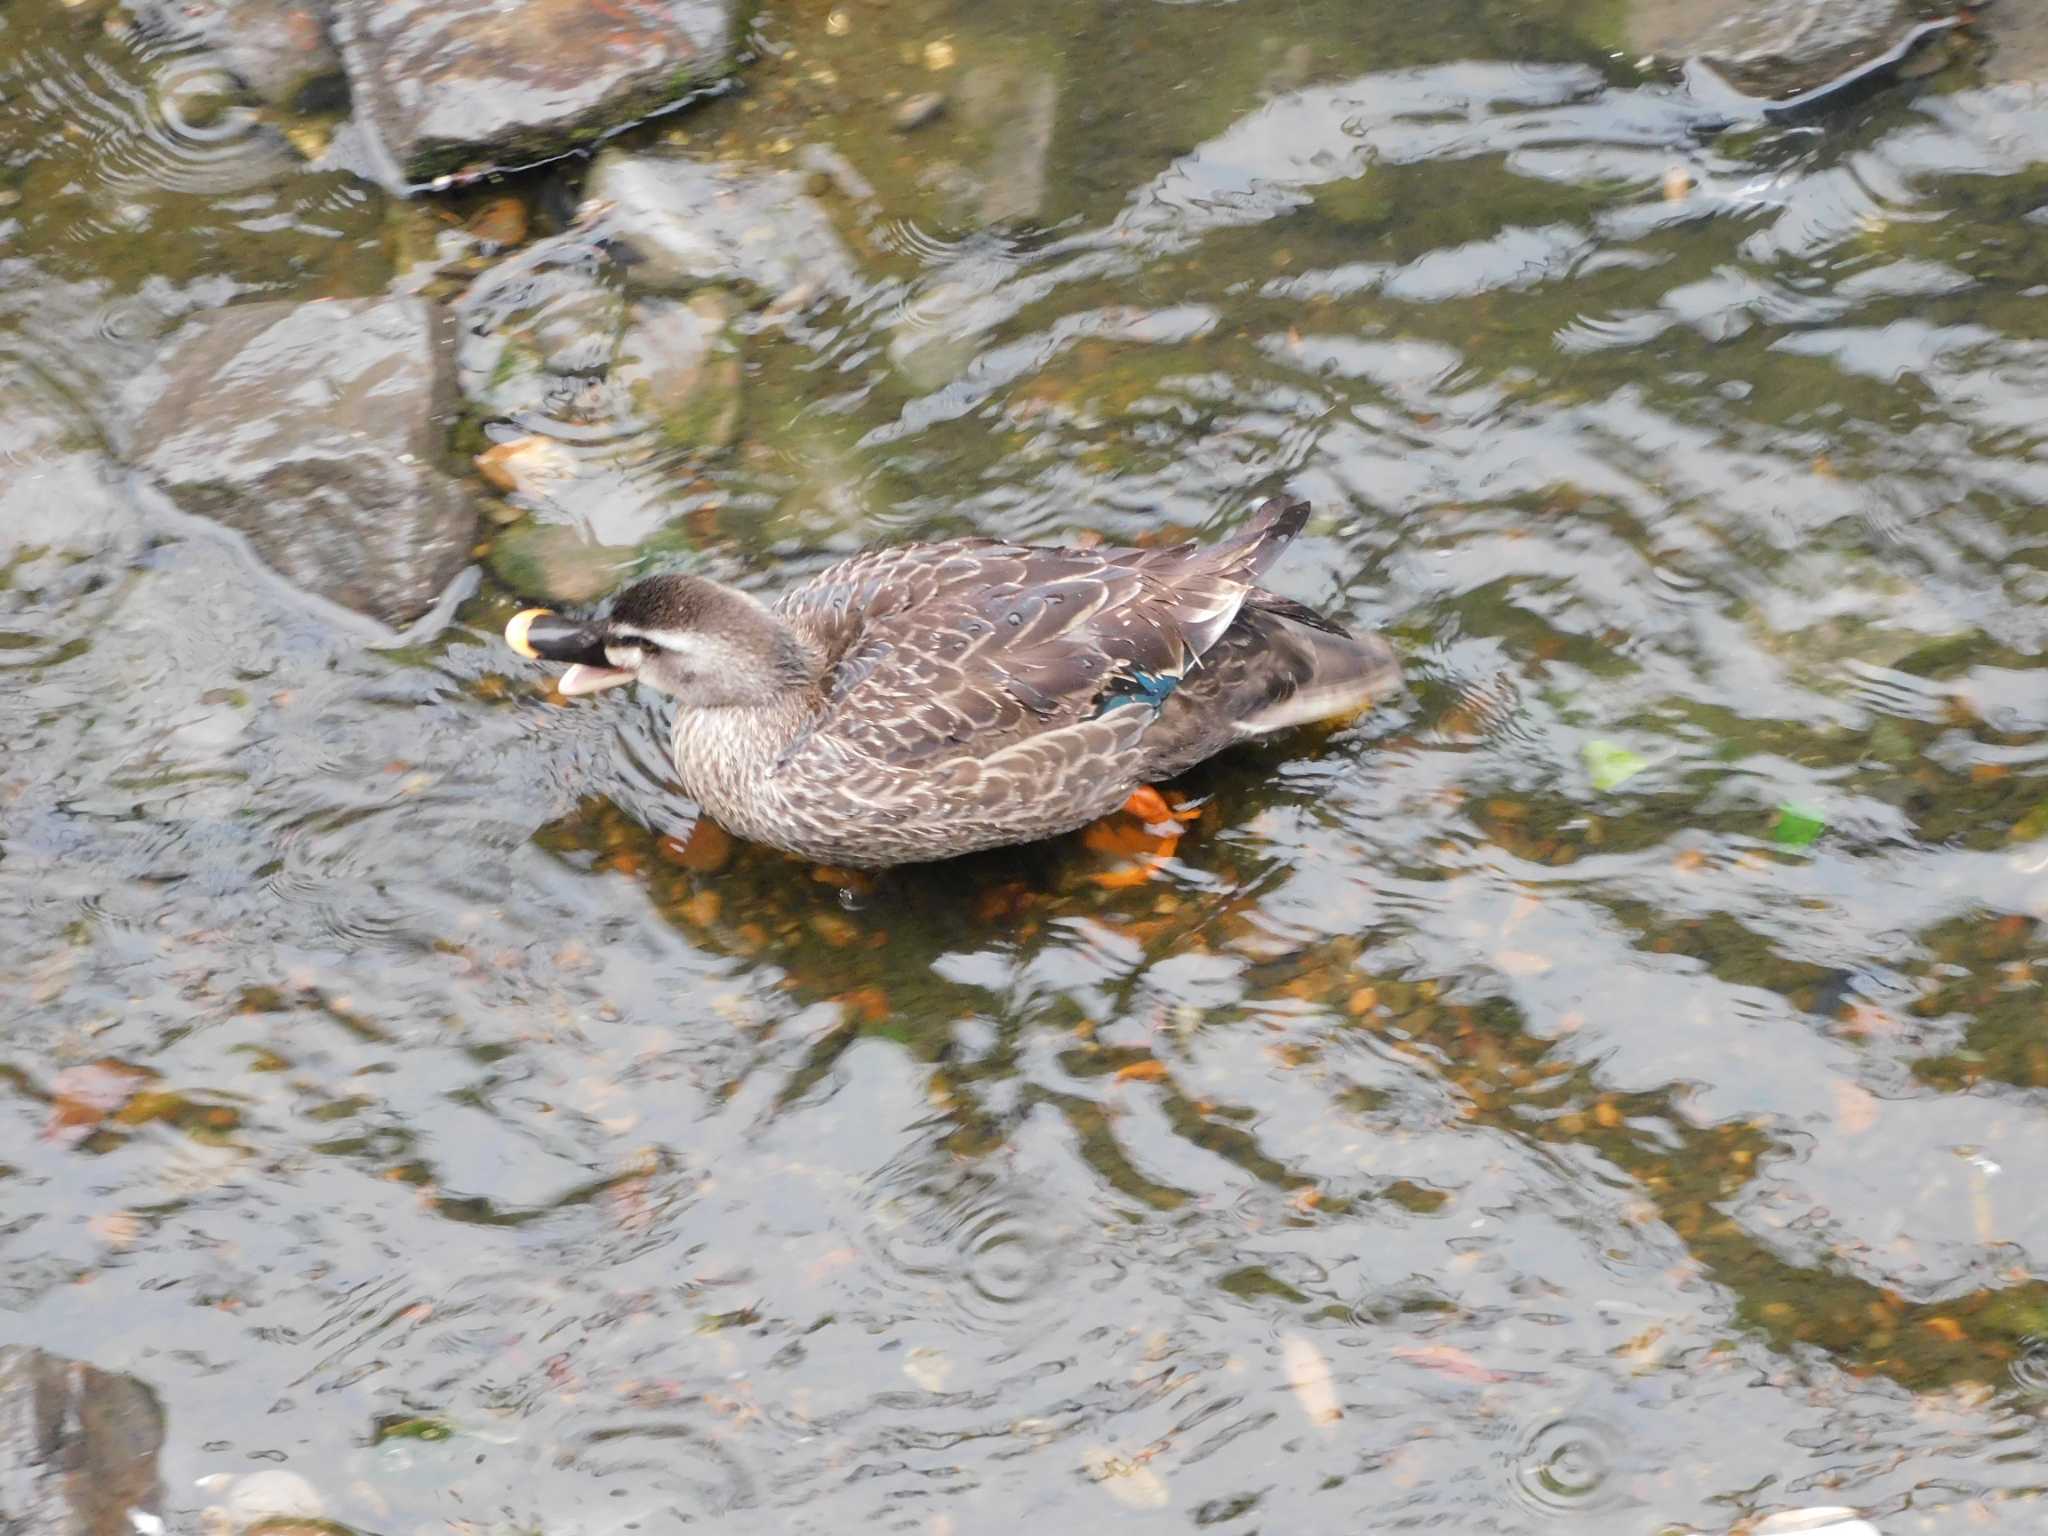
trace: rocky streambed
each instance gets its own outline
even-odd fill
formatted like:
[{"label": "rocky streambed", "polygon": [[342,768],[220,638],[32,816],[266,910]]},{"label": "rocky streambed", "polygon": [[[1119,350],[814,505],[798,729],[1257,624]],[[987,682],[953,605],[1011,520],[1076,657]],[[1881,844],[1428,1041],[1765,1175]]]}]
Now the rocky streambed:
[{"label": "rocky streambed", "polygon": [[[173,505],[243,531],[260,557],[311,592],[390,623],[417,619],[481,548],[497,578],[524,595],[572,604],[599,596],[653,559],[690,546],[689,516],[718,498],[705,468],[732,449],[745,421],[750,339],[888,294],[887,258],[862,264],[838,226],[851,214],[856,242],[887,200],[868,177],[911,174],[911,208],[937,222],[1021,228],[1045,219],[1060,72],[1011,39],[963,63],[953,34],[899,38],[907,78],[882,92],[884,154],[851,142],[827,120],[837,96],[782,84],[779,117],[813,138],[791,169],[751,167],[689,144],[589,147],[731,84],[745,56],[749,11],[715,0],[388,5],[344,0],[329,15],[272,0],[207,0],[194,6],[140,5],[131,25],[179,44],[215,90],[260,100],[286,136],[341,172],[367,175],[425,207],[396,217],[408,233],[391,293],[291,315],[289,305],[193,319],[133,387],[133,462]],[[1646,89],[1699,98],[1703,134],[1735,128],[1791,102],[1818,121],[1966,57],[2026,70],[2039,19],[2021,15],[2009,31],[1893,0],[1724,0],[1711,6],[1640,0],[1615,38],[1637,54]],[[942,385],[954,372],[916,332],[970,301],[945,286],[916,296],[894,348],[907,389]],[[437,214],[435,198],[487,182],[497,189],[463,221]],[[1312,50],[1276,63],[1264,90],[1318,67]],[[801,416],[805,404],[782,391],[756,409]],[[536,236],[535,200],[551,203],[560,232]],[[829,36],[855,25],[841,8],[816,18]],[[552,168],[515,185],[504,175],[538,165]]]}]

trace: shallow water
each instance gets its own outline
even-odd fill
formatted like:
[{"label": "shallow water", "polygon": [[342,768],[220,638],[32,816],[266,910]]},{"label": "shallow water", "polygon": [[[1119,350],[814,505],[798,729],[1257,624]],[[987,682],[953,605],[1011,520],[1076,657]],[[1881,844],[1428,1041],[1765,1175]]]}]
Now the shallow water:
[{"label": "shallow water", "polygon": [[[255,113],[191,129],[151,107],[150,80],[189,61],[109,32],[96,6],[20,0],[0,17],[0,825],[0,1341],[31,1340],[150,1380],[167,1404],[172,1504],[191,1519],[212,1473],[291,1468],[357,1530],[950,1532],[1023,1526],[1642,1533],[1804,1503],[1866,1506],[1887,1531],[2035,1530],[2048,1434],[2048,1040],[2041,1027],[2048,905],[2048,92],[1951,73],[1821,130],[1706,136],[1682,95],[1610,63],[1607,9],[1492,4],[876,5],[770,7],[749,90],[646,130],[748,163],[809,168],[860,268],[854,290],[749,334],[741,441],[672,485],[704,567],[765,591],[828,552],[924,534],[1215,536],[1285,483],[1319,508],[1273,585],[1395,638],[1411,690],[1359,725],[1248,750],[1189,779],[1204,814],[1154,881],[1121,884],[1115,852],[1078,838],[891,878],[858,900],[759,850],[701,872],[645,700],[555,702],[495,637],[514,598],[487,583],[446,624],[392,645],[261,577],[223,537],[141,503],[119,470],[121,384],[182,315],[244,298],[379,292],[419,218],[347,173],[305,171]],[[975,140],[958,83],[980,66],[1053,133],[1044,154]],[[950,116],[905,138],[887,128],[891,92],[952,90]]]}]

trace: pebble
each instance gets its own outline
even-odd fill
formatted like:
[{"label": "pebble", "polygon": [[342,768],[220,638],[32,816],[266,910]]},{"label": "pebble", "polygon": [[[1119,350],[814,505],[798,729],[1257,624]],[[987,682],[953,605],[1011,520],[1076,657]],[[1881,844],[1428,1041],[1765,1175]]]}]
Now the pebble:
[{"label": "pebble", "polygon": [[892,112],[892,124],[898,132],[910,132],[925,126],[939,117],[945,109],[946,97],[941,92],[925,92],[908,97],[897,105]]},{"label": "pebble", "polygon": [[708,819],[700,817],[685,840],[678,840],[671,836],[662,839],[662,851],[682,867],[695,873],[716,874],[732,860],[734,843],[730,835]]}]

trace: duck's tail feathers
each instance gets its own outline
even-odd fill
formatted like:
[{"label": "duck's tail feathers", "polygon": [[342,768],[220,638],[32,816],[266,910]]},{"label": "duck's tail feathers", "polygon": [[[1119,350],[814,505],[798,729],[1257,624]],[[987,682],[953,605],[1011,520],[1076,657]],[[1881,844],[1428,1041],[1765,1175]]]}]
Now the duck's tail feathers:
[{"label": "duck's tail feathers", "polygon": [[1202,563],[1217,573],[1253,585],[1302,530],[1310,515],[1310,504],[1304,497],[1280,495],[1269,498],[1243,529],[1230,538],[1207,549]]},{"label": "duck's tail feathers", "polygon": [[1184,651],[1171,674],[1178,678],[1202,659],[1236,620],[1242,606],[1256,589],[1257,576],[1280,554],[1306,521],[1310,505],[1301,498],[1271,498],[1240,533],[1218,544],[1185,543],[1164,551],[1127,551],[1123,561],[1150,572],[1169,597],[1171,622]]}]

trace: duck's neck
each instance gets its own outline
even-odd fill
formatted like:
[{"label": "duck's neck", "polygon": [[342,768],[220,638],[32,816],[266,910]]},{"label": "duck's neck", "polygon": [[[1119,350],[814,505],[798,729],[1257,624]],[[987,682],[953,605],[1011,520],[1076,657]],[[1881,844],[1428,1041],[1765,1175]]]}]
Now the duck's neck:
[{"label": "duck's neck", "polygon": [[764,801],[773,800],[778,761],[814,722],[818,703],[814,689],[793,689],[768,704],[679,710],[671,726],[671,756],[685,792],[728,829],[745,835]]}]

